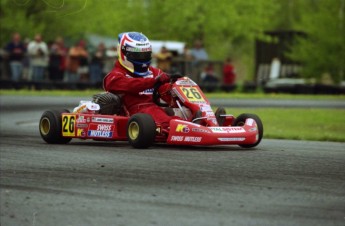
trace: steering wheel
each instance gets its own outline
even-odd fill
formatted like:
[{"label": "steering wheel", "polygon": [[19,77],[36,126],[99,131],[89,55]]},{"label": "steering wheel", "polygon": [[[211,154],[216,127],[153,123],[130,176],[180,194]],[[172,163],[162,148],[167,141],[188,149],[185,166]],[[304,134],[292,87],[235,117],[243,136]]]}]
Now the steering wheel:
[{"label": "steering wheel", "polygon": [[[158,91],[159,89],[164,83],[157,81],[154,86],[153,95],[153,102],[157,105],[161,107],[168,107],[169,105],[170,104],[162,103],[160,102],[160,98],[161,96]],[[167,76],[171,77],[170,78],[170,82],[174,82],[178,79],[184,77],[183,75],[179,74],[171,74]]]}]

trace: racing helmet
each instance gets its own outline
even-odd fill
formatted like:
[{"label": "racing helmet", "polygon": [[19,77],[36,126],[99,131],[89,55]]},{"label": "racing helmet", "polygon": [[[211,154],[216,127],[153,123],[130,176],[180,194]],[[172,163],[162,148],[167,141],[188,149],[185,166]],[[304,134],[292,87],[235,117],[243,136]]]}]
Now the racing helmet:
[{"label": "racing helmet", "polygon": [[146,36],[141,33],[137,32],[126,32],[118,35],[118,52],[119,60],[120,64],[132,73],[138,76],[145,76],[149,74],[149,67],[151,63],[152,46],[149,40]]}]

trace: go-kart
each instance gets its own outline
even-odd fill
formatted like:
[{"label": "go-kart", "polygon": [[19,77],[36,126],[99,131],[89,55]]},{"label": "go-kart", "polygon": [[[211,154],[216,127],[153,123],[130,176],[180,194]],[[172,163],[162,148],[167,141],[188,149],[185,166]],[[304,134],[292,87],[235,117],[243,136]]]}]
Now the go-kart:
[{"label": "go-kart", "polygon": [[80,105],[74,109],[71,113],[67,110],[53,110],[45,111],[41,117],[39,124],[39,131],[44,141],[51,144],[65,144],[71,141],[72,138],[91,139],[101,141],[111,140],[116,141],[127,141],[135,148],[147,148],[156,143],[166,143],[170,145],[238,145],[244,148],[249,148],[257,146],[260,142],[263,136],[263,126],[259,117],[254,114],[242,114],[237,117],[226,114],[223,107],[214,112],[209,102],[204,94],[197,84],[188,77],[172,77],[169,90],[163,95],[169,95],[169,103],[164,102],[160,90],[162,83],[157,83],[153,91],[153,102],[165,109],[168,114],[176,116],[176,119],[172,119],[168,127],[164,127],[154,121],[151,115],[142,113],[130,115],[121,102],[121,97],[110,93],[97,94],[93,97],[93,101],[81,101]]}]

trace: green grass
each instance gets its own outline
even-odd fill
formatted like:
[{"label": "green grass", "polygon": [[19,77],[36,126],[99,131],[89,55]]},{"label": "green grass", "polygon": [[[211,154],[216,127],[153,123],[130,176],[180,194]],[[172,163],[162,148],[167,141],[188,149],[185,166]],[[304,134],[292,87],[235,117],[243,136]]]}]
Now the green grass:
[{"label": "green grass", "polygon": [[345,142],[345,110],[339,109],[301,109],[291,108],[287,109],[267,108],[227,108],[227,113],[235,115],[235,117],[242,113],[253,113],[258,115],[262,120],[264,127],[264,138],[283,139],[303,140],[326,141],[334,141]]}]

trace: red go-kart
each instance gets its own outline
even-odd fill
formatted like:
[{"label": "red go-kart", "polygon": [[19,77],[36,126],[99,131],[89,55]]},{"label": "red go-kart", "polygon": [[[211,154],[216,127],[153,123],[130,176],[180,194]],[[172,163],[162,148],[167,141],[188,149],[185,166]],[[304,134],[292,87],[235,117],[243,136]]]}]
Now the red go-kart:
[{"label": "red go-kart", "polygon": [[197,84],[188,77],[180,77],[171,82],[171,89],[163,95],[170,94],[170,100],[168,104],[162,102],[162,95],[159,91],[161,84],[157,83],[153,92],[153,99],[155,103],[165,109],[171,115],[179,116],[178,119],[171,119],[169,127],[162,127],[162,125],[156,123],[150,115],[141,113],[129,115],[124,106],[122,105],[120,96],[109,93],[99,94],[95,95],[92,102],[82,103],[71,113],[67,110],[52,110],[44,112],[39,123],[39,130],[42,137],[47,143],[56,144],[64,144],[70,142],[72,138],[89,139],[104,141],[107,140],[120,141],[124,141],[128,140],[131,145],[136,148],[147,148],[156,142],[165,143],[172,145],[238,145],[245,148],[249,148],[257,146],[260,142],[263,136],[263,126],[259,117],[254,114],[242,114],[237,117],[226,114],[223,107],[214,112],[209,102]]}]

